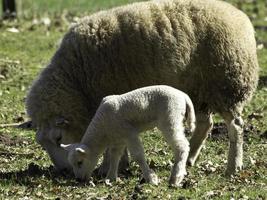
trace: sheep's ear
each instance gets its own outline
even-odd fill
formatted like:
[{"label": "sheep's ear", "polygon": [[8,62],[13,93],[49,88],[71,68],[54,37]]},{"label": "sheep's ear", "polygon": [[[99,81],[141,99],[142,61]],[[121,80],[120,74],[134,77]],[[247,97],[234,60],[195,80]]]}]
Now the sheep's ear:
[{"label": "sheep's ear", "polygon": [[66,144],[60,144],[60,148],[61,147],[67,151],[71,151],[73,148],[73,144],[69,144],[65,145]]},{"label": "sheep's ear", "polygon": [[78,148],[75,149],[76,151],[82,154],[85,154],[86,153],[84,149],[78,147]]}]

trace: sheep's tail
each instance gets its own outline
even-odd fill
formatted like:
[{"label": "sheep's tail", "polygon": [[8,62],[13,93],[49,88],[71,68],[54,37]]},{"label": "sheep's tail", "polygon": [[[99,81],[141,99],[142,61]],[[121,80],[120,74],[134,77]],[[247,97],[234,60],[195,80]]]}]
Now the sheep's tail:
[{"label": "sheep's tail", "polygon": [[193,132],[195,130],[196,124],[196,120],[194,108],[193,104],[191,100],[187,94],[185,99],[186,101],[186,121],[190,130],[190,132]]}]

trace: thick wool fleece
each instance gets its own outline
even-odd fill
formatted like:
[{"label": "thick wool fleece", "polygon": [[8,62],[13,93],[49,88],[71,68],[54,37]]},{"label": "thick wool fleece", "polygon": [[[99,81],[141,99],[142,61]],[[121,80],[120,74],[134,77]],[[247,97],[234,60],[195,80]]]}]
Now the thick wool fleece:
[{"label": "thick wool fleece", "polygon": [[26,105],[28,114],[39,127],[54,117],[61,116],[73,119],[73,123],[79,124],[83,127],[88,124],[103,96],[114,94],[120,94],[144,86],[159,84],[169,85],[179,89],[189,94],[195,106],[196,111],[215,112],[230,112],[234,115],[241,110],[245,102],[250,99],[257,85],[258,77],[258,67],[253,27],[247,16],[243,13],[227,3],[215,0],[161,0],[136,3],[97,13],[82,19],[77,25],[73,26],[65,36],[61,45],[53,57],[50,63],[41,73],[29,92]]}]

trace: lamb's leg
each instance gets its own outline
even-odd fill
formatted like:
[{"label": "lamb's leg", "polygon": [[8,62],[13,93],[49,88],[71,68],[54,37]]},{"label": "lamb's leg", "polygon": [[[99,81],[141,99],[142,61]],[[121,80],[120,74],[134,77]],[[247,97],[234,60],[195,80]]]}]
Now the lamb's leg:
[{"label": "lamb's leg", "polygon": [[107,179],[110,179],[111,181],[115,181],[117,177],[118,173],[118,168],[120,159],[123,153],[124,147],[125,146],[118,146],[110,148],[110,165],[109,170],[107,175]]},{"label": "lamb's leg", "polygon": [[[186,172],[186,163],[188,156],[190,148],[189,147],[189,143],[184,134],[184,129],[181,121],[181,124],[169,125],[161,126],[160,129],[161,130],[164,137],[168,144],[170,145],[174,155],[174,165],[173,165],[169,182],[170,185],[175,187],[179,186],[184,177],[187,173]],[[172,121],[174,120],[170,120],[168,121]]]},{"label": "lamb's leg", "polygon": [[146,182],[156,185],[158,184],[158,178],[156,174],[150,169],[145,159],[143,146],[138,136],[134,137],[135,136],[131,137],[130,137],[127,142],[128,148],[133,158],[139,165],[142,171],[143,175],[144,178]]},{"label": "lamb's leg", "polygon": [[124,148],[124,150],[123,154],[120,159],[119,166],[119,172],[123,174],[124,174],[126,170],[129,166],[129,159],[128,152],[127,148]]},{"label": "lamb's leg", "polygon": [[227,126],[230,143],[229,151],[228,156],[228,160],[226,174],[228,176],[234,173],[238,170],[242,169],[243,151],[243,121],[241,117],[236,117],[234,116],[230,113],[223,113],[222,115],[225,121]]},{"label": "lamb's leg", "polygon": [[107,174],[109,169],[110,163],[110,153],[109,149],[107,149],[104,154],[103,157],[103,161],[100,166],[98,170],[98,175],[102,177],[105,177]]},{"label": "lamb's leg", "polygon": [[196,116],[196,128],[190,141],[190,150],[188,158],[188,161],[187,161],[190,166],[193,166],[196,160],[205,141],[207,137],[213,126],[213,123],[211,114],[197,113]]},{"label": "lamb's leg", "polygon": [[175,158],[174,159],[174,163],[171,174],[169,182],[170,185],[175,187],[179,186],[184,177],[187,173],[186,172],[186,163],[189,152],[189,143],[185,137],[182,137],[180,136],[175,138],[174,142],[170,143],[170,144],[172,147]]},{"label": "lamb's leg", "polygon": [[[107,174],[109,169],[110,163],[110,151],[111,150],[107,149],[104,154],[103,161],[101,165],[98,170],[98,175],[103,176],[101,177],[105,177]],[[120,160],[119,165],[119,172],[123,173],[123,172],[129,165],[129,157],[127,151],[127,147],[126,149],[125,147],[124,152]]]}]

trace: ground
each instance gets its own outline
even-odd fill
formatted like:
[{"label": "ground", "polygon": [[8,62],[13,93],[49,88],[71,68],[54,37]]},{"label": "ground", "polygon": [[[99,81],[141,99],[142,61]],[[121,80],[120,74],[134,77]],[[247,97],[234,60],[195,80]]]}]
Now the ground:
[{"label": "ground", "polygon": [[258,55],[260,67],[260,79],[258,88],[252,100],[246,107],[244,113],[245,124],[244,133],[245,137],[244,152],[244,169],[238,174],[230,178],[224,178],[224,172],[226,163],[228,146],[227,133],[224,125],[219,117],[215,115],[216,123],[211,135],[208,140],[195,167],[189,168],[188,175],[179,189],[168,188],[167,182],[172,162],[171,151],[156,130],[146,132],[143,136],[147,157],[151,167],[156,171],[161,181],[159,186],[144,184],[140,178],[140,171],[136,163],[131,163],[129,172],[124,175],[115,183],[105,182],[95,175],[93,180],[85,184],[78,183],[70,177],[62,177],[54,171],[50,161],[46,154],[34,140],[35,132],[27,128],[28,124],[23,128],[15,128],[14,125],[22,123],[28,120],[25,111],[24,100],[30,85],[39,72],[49,61],[59,43],[60,39],[66,31],[71,23],[76,21],[80,17],[102,9],[132,2],[134,0],[81,0],[77,1],[65,0],[55,0],[39,1],[25,0],[18,2],[18,20],[10,21],[0,21],[0,156],[0,199],[133,199],[266,199],[267,189],[267,85],[267,2],[263,0],[231,0],[232,4],[238,7],[248,14],[255,27],[258,46]]}]

